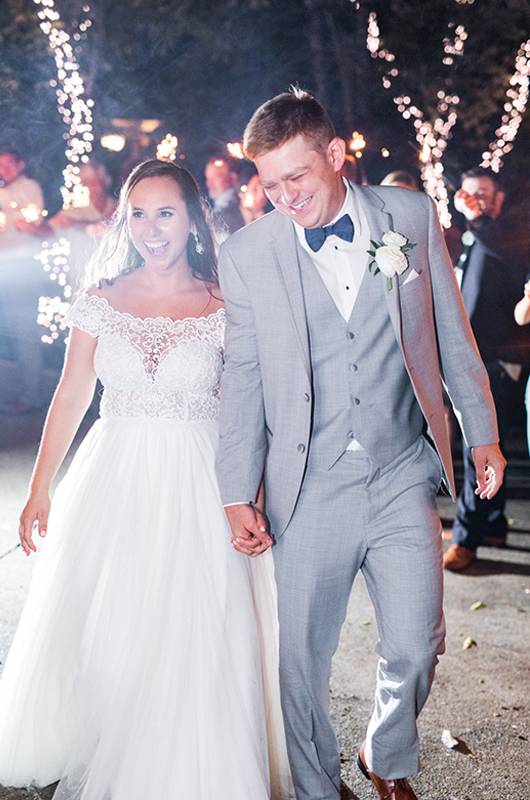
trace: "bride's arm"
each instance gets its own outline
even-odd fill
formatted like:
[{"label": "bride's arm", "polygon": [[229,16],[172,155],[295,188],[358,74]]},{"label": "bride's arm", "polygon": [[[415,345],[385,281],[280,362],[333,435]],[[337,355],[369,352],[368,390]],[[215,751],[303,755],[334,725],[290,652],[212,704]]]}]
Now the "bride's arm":
[{"label": "bride's arm", "polygon": [[96,378],[93,361],[96,339],[76,328],[72,329],[66,353],[63,371],[48,412],[29,488],[29,496],[20,517],[19,535],[22,547],[27,555],[37,551],[32,536],[34,521],[38,522],[39,536],[45,536],[50,505],[50,486],[67,453],[82,420],[91,402],[95,388]]}]

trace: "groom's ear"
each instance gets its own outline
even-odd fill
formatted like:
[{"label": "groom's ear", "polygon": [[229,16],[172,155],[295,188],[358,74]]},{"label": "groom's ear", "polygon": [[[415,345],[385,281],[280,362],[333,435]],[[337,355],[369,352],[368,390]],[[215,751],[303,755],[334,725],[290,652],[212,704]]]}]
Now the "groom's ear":
[{"label": "groom's ear", "polygon": [[342,168],[345,160],[346,150],[346,143],[341,137],[335,137],[328,143],[326,154],[328,160],[335,172],[339,172]]}]

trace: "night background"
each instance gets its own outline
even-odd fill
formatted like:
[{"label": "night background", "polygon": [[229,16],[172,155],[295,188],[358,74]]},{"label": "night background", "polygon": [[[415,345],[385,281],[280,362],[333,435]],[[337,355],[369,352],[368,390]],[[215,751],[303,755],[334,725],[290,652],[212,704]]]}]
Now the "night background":
[{"label": "night background", "polygon": [[[481,543],[465,571],[445,569],[445,612],[448,625],[447,650],[442,659],[429,703],[420,719],[423,771],[413,782],[423,800],[529,800],[528,787],[528,617],[530,613],[530,267],[529,87],[530,79],[530,0],[70,0],[0,0],[0,152],[28,167],[9,182],[0,170],[0,345],[0,674],[4,667],[30,584],[33,559],[24,558],[19,541],[19,518],[49,402],[61,371],[67,333],[64,318],[87,262],[107,228],[121,183],[135,164],[157,156],[185,166],[195,175],[206,198],[205,165],[236,168],[232,190],[243,212],[254,169],[250,161],[226,159],[229,143],[240,144],[245,126],[258,105],[295,84],[313,93],[323,103],[348,147],[348,178],[377,185],[390,171],[407,170],[437,202],[452,261],[465,278],[477,238],[452,202],[463,171],[492,160],[506,190],[506,213],[501,216],[494,244],[502,258],[483,248],[491,262],[480,274],[482,329],[494,346],[501,328],[517,327],[520,358],[491,357],[499,389],[495,402],[505,428],[503,448],[508,460],[504,533],[481,530]],[[357,754],[373,704],[378,624],[364,581],[356,581],[331,676],[331,712],[340,741],[342,777],[351,788],[345,800],[373,800],[375,792],[356,767]],[[476,485],[465,481],[465,450],[447,398],[446,419],[451,440],[458,489]],[[445,555],[450,548],[457,505],[441,491],[437,498]],[[0,800],[52,800],[56,785],[0,790]],[[84,160],[87,195],[76,207],[68,180]],[[101,384],[74,440],[74,449],[97,419]],[[156,662],[157,654],[138,646],[131,667]],[[64,118],[78,102],[80,127],[66,125],[59,108],[62,90]],[[33,185],[33,196],[10,202],[16,184]],[[159,145],[169,135],[179,138],[176,152],[162,153]],[[515,325],[514,308],[525,301],[528,318]],[[72,44],[73,53],[63,74],[57,63]],[[69,225],[51,226],[65,211],[71,213]],[[163,603],[156,607],[157,620],[170,616]],[[109,135],[120,138],[122,148],[110,149]],[[129,553],[114,546],[127,570]],[[62,54],[50,46],[54,36],[61,40]],[[177,496],[182,486],[166,472]],[[86,538],[88,549],[99,532],[93,529]],[[18,217],[10,230],[5,211]],[[96,207],[98,180],[104,203]],[[140,796],[161,798],[159,790]],[[58,476],[70,463],[72,448]],[[274,330],[274,308],[268,321]]]},{"label": "night background", "polygon": [[[96,144],[102,134],[113,131],[112,118],[159,119],[161,123],[150,143],[140,151],[129,144],[119,155],[102,152],[117,184],[132,160],[154,155],[157,143],[168,131],[177,135],[185,164],[200,178],[207,157],[224,149],[227,141],[240,141],[244,126],[257,105],[295,82],[314,93],[328,108],[340,134],[348,138],[354,129],[363,132],[367,142],[363,164],[369,182],[378,182],[390,169],[418,170],[418,148],[411,119],[403,120],[392,98],[408,94],[429,120],[436,116],[436,95],[440,89],[459,95],[458,118],[443,160],[449,190],[457,183],[460,170],[478,163],[499,125],[517,50],[528,35],[530,12],[527,0],[430,0],[388,0],[384,2],[246,0],[214,3],[203,0],[114,2],[103,0],[89,4],[76,0],[56,4],[67,31],[74,39],[88,98],[93,97]],[[29,173],[43,183],[50,213],[60,206],[59,188],[64,162],[64,126],[58,114],[53,81],[57,74],[46,36],[39,28],[36,4],[30,0],[3,0],[0,9],[0,115],[0,146],[16,146],[29,160]],[[530,125],[526,114],[502,173],[512,189],[523,192]],[[395,54],[399,73],[387,90],[381,80],[388,65],[383,58],[372,58],[366,47],[367,20],[370,12],[376,11],[384,47]],[[467,32],[464,53],[445,65],[443,40],[460,24]],[[78,24],[87,18],[90,26],[83,33]],[[391,151],[387,159],[380,155],[382,146]]]}]

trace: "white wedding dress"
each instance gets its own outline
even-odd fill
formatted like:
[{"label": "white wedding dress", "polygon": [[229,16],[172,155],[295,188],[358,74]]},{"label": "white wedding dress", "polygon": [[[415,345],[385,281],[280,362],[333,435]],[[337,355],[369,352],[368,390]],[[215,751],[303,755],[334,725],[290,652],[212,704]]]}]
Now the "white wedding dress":
[{"label": "white wedding dress", "polygon": [[47,785],[60,779],[55,800],[281,800],[292,796],[279,703],[276,600],[271,552],[253,561],[232,549],[214,472],[225,313],[222,309],[208,316],[175,321],[164,317],[142,319],[114,310],[104,298],[83,294],[69,310],[69,323],[97,338],[94,366],[104,387],[99,418],[82,443],[54,496],[47,535],[38,558],[27,601],[0,683],[0,785]]}]

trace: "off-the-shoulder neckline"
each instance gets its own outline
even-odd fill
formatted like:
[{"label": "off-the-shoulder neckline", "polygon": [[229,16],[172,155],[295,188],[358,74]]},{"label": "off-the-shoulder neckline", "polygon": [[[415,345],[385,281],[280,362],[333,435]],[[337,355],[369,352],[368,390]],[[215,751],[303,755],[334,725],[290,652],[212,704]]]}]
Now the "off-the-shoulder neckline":
[{"label": "off-the-shoulder neckline", "polygon": [[103,302],[111,312],[119,316],[140,322],[163,321],[175,324],[193,321],[197,321],[208,320],[221,314],[225,314],[225,308],[221,307],[216,311],[206,315],[194,316],[189,316],[176,319],[166,316],[156,316],[142,317],[134,315],[128,312],[120,311],[114,308],[109,301],[105,297],[98,295],[85,293],[84,296],[88,301],[95,300]]}]

